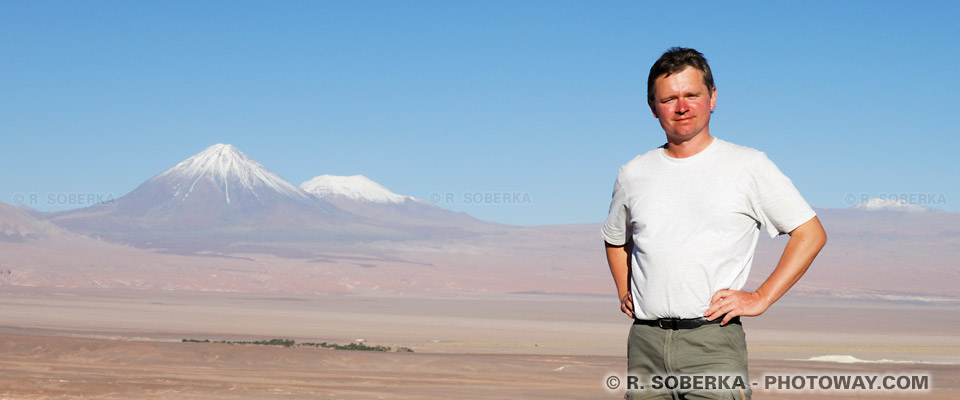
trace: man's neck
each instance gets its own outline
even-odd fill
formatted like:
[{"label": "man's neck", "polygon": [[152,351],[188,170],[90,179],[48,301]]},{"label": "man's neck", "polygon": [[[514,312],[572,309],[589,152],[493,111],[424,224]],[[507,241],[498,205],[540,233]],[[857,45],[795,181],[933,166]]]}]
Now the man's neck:
[{"label": "man's neck", "polygon": [[664,147],[664,151],[667,156],[674,158],[685,158],[693,156],[702,151],[712,143],[713,137],[707,132],[701,132],[701,133],[685,141],[668,141],[667,145]]}]

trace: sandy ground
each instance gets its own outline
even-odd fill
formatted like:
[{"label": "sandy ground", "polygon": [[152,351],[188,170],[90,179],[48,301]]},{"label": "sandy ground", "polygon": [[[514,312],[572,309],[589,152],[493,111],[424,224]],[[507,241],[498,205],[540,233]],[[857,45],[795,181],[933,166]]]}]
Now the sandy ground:
[{"label": "sandy ground", "polygon": [[[607,375],[624,375],[624,342],[628,324],[606,297],[525,295],[356,297],[352,296],[279,296],[242,294],[60,289],[2,287],[0,291],[0,399],[80,398],[103,399],[163,398],[178,399],[245,399],[288,398],[387,399],[620,398],[620,394],[603,388]],[[955,333],[960,325],[957,305],[833,301],[786,298],[764,316],[746,320],[752,381],[762,385],[766,374],[928,375],[932,389],[919,394],[887,391],[835,393],[781,392],[755,387],[755,399],[805,398],[952,399],[960,397],[960,340]],[[416,353],[391,353],[180,342],[183,338],[221,340],[293,339],[302,342],[348,343],[363,337],[368,345],[409,346]],[[830,355],[884,362],[856,363],[801,361]]]}]

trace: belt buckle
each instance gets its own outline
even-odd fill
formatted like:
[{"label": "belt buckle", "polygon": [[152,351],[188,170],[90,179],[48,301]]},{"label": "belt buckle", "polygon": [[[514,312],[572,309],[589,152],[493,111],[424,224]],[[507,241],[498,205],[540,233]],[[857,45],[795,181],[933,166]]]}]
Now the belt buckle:
[{"label": "belt buckle", "polygon": [[[673,318],[658,318],[658,324],[659,328],[663,329],[667,329],[678,330],[678,320]],[[665,327],[664,322],[667,322]]]}]

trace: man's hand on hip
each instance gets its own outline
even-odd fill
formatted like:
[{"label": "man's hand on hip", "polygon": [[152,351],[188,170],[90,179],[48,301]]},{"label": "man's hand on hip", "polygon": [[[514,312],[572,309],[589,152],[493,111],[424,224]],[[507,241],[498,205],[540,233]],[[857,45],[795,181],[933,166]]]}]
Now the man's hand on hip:
[{"label": "man's hand on hip", "polygon": [[622,296],[620,301],[621,311],[629,317],[631,318],[635,318],[633,311],[633,306],[632,293],[628,292],[623,296]]},{"label": "man's hand on hip", "polygon": [[738,290],[723,289],[716,292],[713,296],[710,304],[703,316],[708,320],[713,320],[722,317],[721,325],[725,325],[736,316],[756,316],[761,314],[770,306],[758,292],[749,292]]},{"label": "man's hand on hip", "polygon": [[826,242],[827,237],[817,217],[813,217],[789,233],[790,237],[777,266],[764,283],[754,292],[748,292],[726,289],[717,291],[713,296],[710,304],[704,315],[709,321],[723,316],[722,324],[726,324],[733,318],[737,316],[757,316],[764,312],[796,283],[805,272]]}]

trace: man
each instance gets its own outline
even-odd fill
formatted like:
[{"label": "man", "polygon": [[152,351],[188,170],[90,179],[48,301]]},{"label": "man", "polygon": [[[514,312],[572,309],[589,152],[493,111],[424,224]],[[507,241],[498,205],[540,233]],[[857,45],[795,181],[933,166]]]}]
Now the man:
[{"label": "man", "polygon": [[[620,168],[607,221],[602,230],[608,263],[616,285],[622,312],[634,319],[628,339],[628,374],[638,377],[643,390],[628,390],[627,399],[750,399],[751,392],[747,372],[746,346],[740,318],[761,315],[801,277],[826,242],[826,235],[816,215],[784,174],[761,152],[712,137],[709,130],[710,115],[716,106],[717,94],[710,68],[702,54],[690,48],[671,48],[652,66],[648,79],[648,104],[666,134],[667,144],[635,158]],[[755,292],[743,291],[762,226],[771,237],[787,232],[790,238],[775,270]],[[671,375],[678,379],[684,375],[699,379],[701,384],[685,388],[664,384]]]}]

